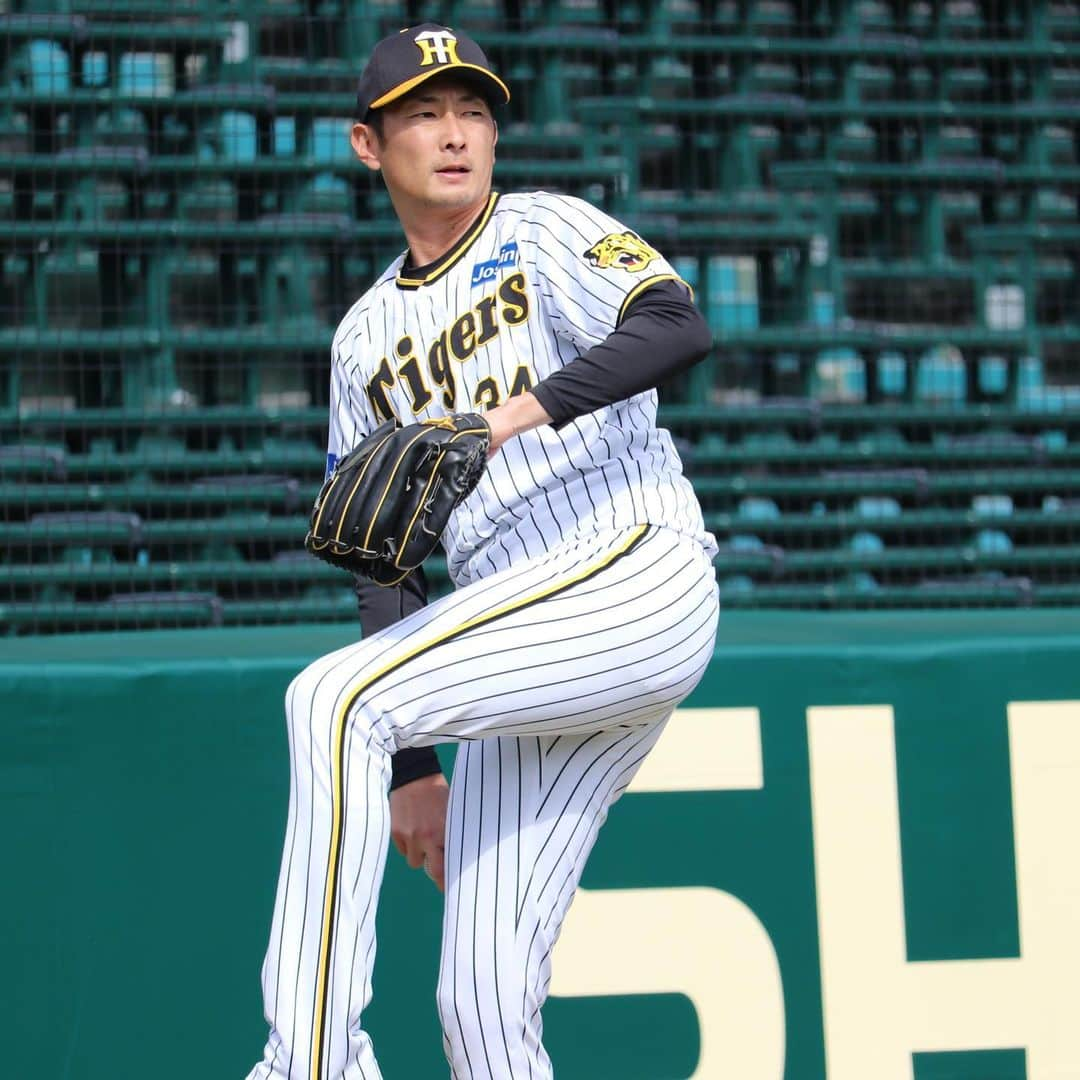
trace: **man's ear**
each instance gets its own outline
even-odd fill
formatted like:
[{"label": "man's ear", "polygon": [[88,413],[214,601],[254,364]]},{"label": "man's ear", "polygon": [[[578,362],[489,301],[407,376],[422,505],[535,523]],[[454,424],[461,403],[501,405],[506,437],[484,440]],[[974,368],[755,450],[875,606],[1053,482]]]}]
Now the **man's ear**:
[{"label": "man's ear", "polygon": [[355,154],[370,170],[377,171],[381,168],[380,153],[380,144],[375,131],[369,124],[355,123],[351,130],[350,141]]},{"label": "man's ear", "polygon": [[493,142],[493,150],[497,146],[498,140],[498,126],[497,121],[493,118],[494,137]]}]

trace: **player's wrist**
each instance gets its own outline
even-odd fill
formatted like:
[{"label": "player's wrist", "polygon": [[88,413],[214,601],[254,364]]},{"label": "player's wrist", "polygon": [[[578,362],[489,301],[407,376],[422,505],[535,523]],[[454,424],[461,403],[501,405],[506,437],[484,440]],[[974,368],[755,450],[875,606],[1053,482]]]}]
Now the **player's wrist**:
[{"label": "player's wrist", "polygon": [[491,409],[484,414],[492,433],[491,452],[497,451],[505,442],[527,431],[550,423],[552,418],[531,392],[526,392],[509,399],[505,402]]}]

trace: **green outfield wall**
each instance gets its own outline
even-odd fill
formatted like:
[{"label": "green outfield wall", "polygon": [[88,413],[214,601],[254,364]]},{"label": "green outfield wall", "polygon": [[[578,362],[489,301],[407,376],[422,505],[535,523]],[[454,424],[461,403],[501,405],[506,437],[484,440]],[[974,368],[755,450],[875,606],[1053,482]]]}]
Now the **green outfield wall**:
[{"label": "green outfield wall", "polygon": [[[1080,1074],[1080,611],[726,614],[712,667],[605,826],[559,944],[545,1025],[558,1080],[1078,1080]],[[285,822],[289,771],[281,699],[289,679],[310,659],[349,640],[350,630],[339,626],[3,639],[0,645],[0,867],[0,1030],[5,1080],[240,1080],[257,1058],[265,1036],[258,983]],[[369,1023],[387,1080],[446,1077],[434,1004],[440,896],[392,852],[380,910],[380,956]]]}]

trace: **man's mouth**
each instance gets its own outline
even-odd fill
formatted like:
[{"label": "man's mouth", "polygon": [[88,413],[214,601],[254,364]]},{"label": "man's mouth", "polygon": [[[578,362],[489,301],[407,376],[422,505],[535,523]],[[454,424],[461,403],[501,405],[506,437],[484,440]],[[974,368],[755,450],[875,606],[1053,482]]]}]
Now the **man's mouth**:
[{"label": "man's mouth", "polygon": [[468,167],[463,165],[451,165],[435,170],[440,174],[464,174],[470,171]]}]

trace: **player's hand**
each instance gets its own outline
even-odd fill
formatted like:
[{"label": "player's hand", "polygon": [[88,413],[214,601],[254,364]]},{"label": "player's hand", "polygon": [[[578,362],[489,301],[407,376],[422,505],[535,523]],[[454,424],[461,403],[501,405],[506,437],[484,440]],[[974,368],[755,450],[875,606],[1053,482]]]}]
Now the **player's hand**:
[{"label": "player's hand", "polygon": [[551,422],[552,418],[541,405],[537,398],[529,391],[510,398],[502,404],[487,410],[483,415],[491,430],[491,441],[488,454],[489,458],[509,439],[535,428]]},{"label": "player's hand", "polygon": [[444,855],[445,831],[449,786],[444,776],[440,773],[420,778],[403,785],[390,793],[391,837],[396,847],[412,869],[423,868],[441,892],[445,887],[445,862]]}]

